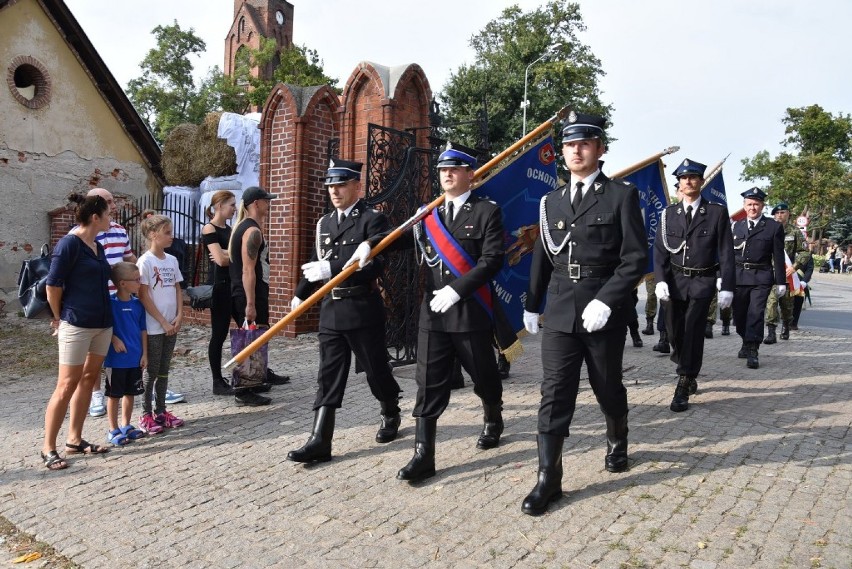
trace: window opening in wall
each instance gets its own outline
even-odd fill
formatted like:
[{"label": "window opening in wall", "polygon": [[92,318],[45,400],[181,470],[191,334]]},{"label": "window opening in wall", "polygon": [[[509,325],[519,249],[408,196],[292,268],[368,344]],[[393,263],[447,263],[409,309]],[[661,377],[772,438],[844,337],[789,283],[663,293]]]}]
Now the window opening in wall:
[{"label": "window opening in wall", "polygon": [[38,69],[31,65],[25,64],[18,67],[14,70],[14,84],[21,96],[30,101],[34,99],[38,93],[37,92],[38,83],[44,81]]},{"label": "window opening in wall", "polygon": [[7,69],[6,76],[7,85],[15,100],[32,110],[40,108],[49,103],[51,91],[50,77],[46,68],[38,61],[30,56],[18,56],[11,61]]}]

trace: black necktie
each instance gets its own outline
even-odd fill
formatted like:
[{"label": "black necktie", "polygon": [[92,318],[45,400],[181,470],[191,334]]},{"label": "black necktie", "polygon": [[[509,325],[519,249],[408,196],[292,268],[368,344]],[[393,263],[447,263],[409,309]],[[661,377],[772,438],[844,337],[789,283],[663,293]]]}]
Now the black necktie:
[{"label": "black necktie", "polygon": [[345,220],[346,218],[346,214],[344,213],[340,213],[338,220],[338,226],[341,226]]},{"label": "black necktie", "polygon": [[750,220],[748,222],[748,231],[751,232],[754,228],[754,221]]},{"label": "black necktie", "polygon": [[686,220],[687,226],[688,228],[691,224],[693,217],[692,210],[693,212],[693,208],[691,205],[686,207]]},{"label": "black necktie", "polygon": [[448,226],[453,223],[454,211],[454,205],[452,201],[450,201],[447,206],[446,223]]},{"label": "black necktie", "polygon": [[577,182],[574,196],[572,200],[572,208],[575,213],[579,210],[582,199],[582,190],[584,183],[582,182]]}]

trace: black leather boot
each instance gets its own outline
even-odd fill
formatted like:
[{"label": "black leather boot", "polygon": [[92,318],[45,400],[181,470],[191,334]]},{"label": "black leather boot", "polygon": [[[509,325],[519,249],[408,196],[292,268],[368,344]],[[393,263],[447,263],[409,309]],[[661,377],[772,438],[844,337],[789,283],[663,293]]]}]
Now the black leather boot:
[{"label": "black leather boot", "polygon": [[658,343],[654,346],[651,350],[666,354],[670,353],[670,347],[666,331],[660,331],[660,335]]},{"label": "black leather boot", "polygon": [[689,380],[688,376],[682,375],[679,378],[672,401],[670,405],[670,410],[674,412],[682,412],[687,410],[689,397],[688,388]]},{"label": "black leather boot", "polygon": [[234,391],[229,382],[223,378],[219,377],[219,378],[213,377],[213,395],[234,395]]},{"label": "black leather boot", "polygon": [[642,334],[647,335],[653,335],[654,333],[654,318],[646,318],[646,327],[642,330]]},{"label": "black leather boot", "polygon": [[634,347],[640,348],[643,347],[643,341],[639,333],[638,320],[637,322],[629,324],[629,330],[632,341]]},{"label": "black leather boot", "polygon": [[768,345],[773,344],[777,342],[776,333],[776,325],[767,325],[767,334],[763,341],[763,343]]},{"label": "black leather boot", "polygon": [[502,380],[508,378],[509,376],[511,364],[503,354],[499,352],[497,362],[497,368],[498,378]]},{"label": "black leather boot", "polygon": [[713,323],[712,323],[708,321],[706,324],[705,328],[704,337],[708,339],[712,339],[713,337]]},{"label": "black leather boot", "polygon": [[788,321],[783,321],[780,335],[780,339],[785,340],[789,340],[790,334],[790,325]]},{"label": "black leather boot", "polygon": [[742,359],[746,359],[748,356],[748,343],[744,340],[743,339],[742,344],[742,345],[737,355],[738,358]]},{"label": "black leather boot", "polygon": [[751,369],[759,369],[758,348],[759,344],[755,342],[751,342],[748,346],[747,361],[747,367]]},{"label": "black leather boot", "polygon": [[689,395],[693,395],[697,393],[698,386],[696,378],[693,376],[688,376],[688,381],[687,390]]},{"label": "black leather boot", "polygon": [[562,461],[562,448],[564,440],[563,436],[539,433],[537,437],[539,466],[537,482],[534,488],[524,499],[522,505],[522,512],[529,515],[537,516],[546,512],[549,505],[563,496],[561,482],[563,474]]},{"label": "black leather boot", "polygon": [[504,425],[502,417],[502,406],[500,403],[496,404],[487,404],[483,402],[484,418],[484,426],[476,444],[477,448],[485,450],[494,448],[499,445],[500,437],[504,429]]},{"label": "black leather boot", "polygon": [[407,465],[400,469],[396,479],[414,482],[426,479],[435,475],[435,459],[436,419],[417,418],[415,430],[415,450],[414,455]]},{"label": "black leather boot", "polygon": [[335,424],[335,409],[324,405],[315,411],[315,418],[312,432],[307,442],[301,448],[288,452],[287,459],[296,462],[304,463],[321,462],[326,462],[331,460],[332,441]]},{"label": "black leather boot", "polygon": [[607,453],[605,459],[605,469],[609,472],[614,473],[623,472],[628,469],[628,458],[627,454],[628,440],[628,433],[627,414],[622,417],[616,418],[605,416],[607,429]]},{"label": "black leather boot", "polygon": [[376,442],[381,443],[387,443],[396,439],[401,422],[400,411],[397,401],[381,402],[381,423],[375,437]]},{"label": "black leather boot", "polygon": [[722,328],[721,335],[726,336],[730,335],[730,321],[727,321],[723,320],[722,323]]}]

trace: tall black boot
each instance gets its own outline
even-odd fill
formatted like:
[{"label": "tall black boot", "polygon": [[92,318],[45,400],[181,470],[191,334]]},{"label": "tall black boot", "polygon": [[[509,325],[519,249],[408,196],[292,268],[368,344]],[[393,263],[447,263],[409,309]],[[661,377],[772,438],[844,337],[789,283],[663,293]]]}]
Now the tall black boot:
[{"label": "tall black boot", "polygon": [[639,328],[638,321],[629,324],[628,326],[633,345],[635,347],[639,348],[643,347],[643,341],[639,333]]},{"label": "tall black boot", "polygon": [[331,460],[331,453],[332,441],[335,423],[335,408],[324,406],[316,410],[312,432],[307,442],[301,448],[288,452],[287,459],[296,462],[304,463],[317,462],[326,462]]},{"label": "tall black boot", "polygon": [[747,367],[751,369],[759,369],[758,348],[759,344],[756,342],[752,342],[748,344],[747,361]]},{"label": "tall black boot", "polygon": [[646,327],[642,330],[642,334],[647,335],[654,335],[654,318],[650,317],[646,317]]},{"label": "tall black boot", "polygon": [[705,326],[705,330],[704,334],[705,338],[710,339],[714,338],[713,337],[713,323],[709,321],[707,321]]},{"label": "tall black boot", "polygon": [[537,437],[539,466],[537,482],[534,488],[524,499],[522,505],[522,513],[535,516],[545,513],[550,503],[562,498],[562,489],[561,482],[563,474],[562,459],[563,436],[539,433]]},{"label": "tall black boot", "polygon": [[670,407],[670,410],[674,412],[682,412],[688,409],[689,392],[688,394],[689,377],[685,375],[680,375]]},{"label": "tall black boot", "polygon": [[722,320],[722,328],[721,335],[726,336],[730,335],[730,321],[728,320]]},{"label": "tall black boot", "polygon": [[605,416],[607,429],[607,453],[605,459],[605,468],[608,472],[615,473],[626,471],[628,468],[628,458],[627,454],[628,440],[628,430],[629,432],[626,413],[623,417],[615,418],[609,416]]},{"label": "tall black boot", "polygon": [[387,443],[396,439],[401,422],[400,411],[397,400],[386,402],[381,402],[381,423],[375,437],[376,442],[381,443]]},{"label": "tall black boot", "polygon": [[230,385],[228,381],[221,377],[213,377],[213,395],[234,395],[234,390]]},{"label": "tall black boot", "polygon": [[748,356],[748,348],[749,344],[743,339],[741,348],[740,349],[737,355],[738,358],[742,359],[746,359]]},{"label": "tall black boot", "polygon": [[789,340],[790,334],[790,325],[789,321],[783,321],[780,335],[780,339],[785,340]]},{"label": "tall black boot", "polygon": [[414,455],[407,465],[400,469],[396,479],[414,482],[426,479],[435,475],[435,447],[437,419],[417,418],[415,430],[415,450]]},{"label": "tall black boot", "polygon": [[494,404],[487,404],[483,402],[484,418],[484,426],[476,444],[477,448],[485,450],[494,448],[498,446],[504,427],[502,416],[502,406],[500,403]]},{"label": "tall black boot", "polygon": [[670,347],[666,330],[661,330],[658,343],[651,350],[665,354],[670,353]]},{"label": "tall black boot", "polygon": [[763,341],[763,343],[768,345],[773,344],[777,342],[776,333],[776,325],[771,325],[767,325],[767,334]]}]

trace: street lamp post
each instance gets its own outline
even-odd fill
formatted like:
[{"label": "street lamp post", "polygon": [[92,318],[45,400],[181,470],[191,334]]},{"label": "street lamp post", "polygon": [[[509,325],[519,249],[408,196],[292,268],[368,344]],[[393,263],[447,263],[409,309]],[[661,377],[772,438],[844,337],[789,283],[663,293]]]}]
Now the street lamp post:
[{"label": "street lamp post", "polygon": [[522,138],[526,133],[526,121],[527,109],[529,105],[529,101],[527,97],[528,77],[529,69],[536,63],[555,52],[558,48],[562,47],[562,43],[557,43],[548,47],[541,56],[526,66],[524,78],[524,94],[521,106],[523,110],[523,129]]}]

